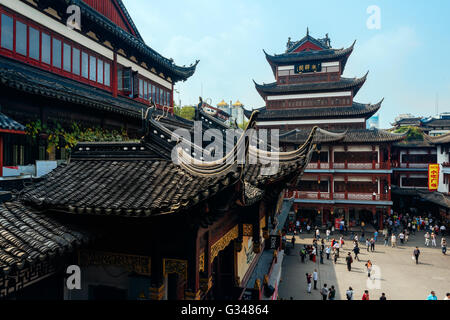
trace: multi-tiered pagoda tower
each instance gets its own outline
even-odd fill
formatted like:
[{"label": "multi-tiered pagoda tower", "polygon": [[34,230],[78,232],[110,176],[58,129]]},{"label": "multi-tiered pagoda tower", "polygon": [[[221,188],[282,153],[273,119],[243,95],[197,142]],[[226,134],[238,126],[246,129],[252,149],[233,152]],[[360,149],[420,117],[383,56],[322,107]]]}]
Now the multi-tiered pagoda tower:
[{"label": "multi-tiered pagoda tower", "polygon": [[331,41],[327,34],[324,39],[316,39],[310,36],[308,31],[304,38],[296,42],[288,40],[286,53],[271,56],[265,52],[266,58],[272,68],[276,81],[269,84],[255,84],[256,88],[264,100],[266,107],[260,109],[258,120],[258,128],[281,129],[281,142],[286,150],[292,149],[306,139],[306,131],[317,124],[323,131],[317,140],[318,148],[299,186],[288,191],[286,196],[295,198],[294,208],[297,213],[297,218],[309,219],[312,223],[325,226],[344,220],[349,227],[357,226],[363,221],[367,224],[373,224],[375,228],[382,227],[383,215],[389,212],[392,205],[391,196],[391,144],[405,137],[376,129],[366,130],[366,121],[380,110],[382,101],[376,104],[364,104],[353,101],[356,95],[366,81],[368,73],[359,78],[347,78],[342,76],[349,57],[353,51],[355,43],[344,49],[335,49],[331,47]]}]

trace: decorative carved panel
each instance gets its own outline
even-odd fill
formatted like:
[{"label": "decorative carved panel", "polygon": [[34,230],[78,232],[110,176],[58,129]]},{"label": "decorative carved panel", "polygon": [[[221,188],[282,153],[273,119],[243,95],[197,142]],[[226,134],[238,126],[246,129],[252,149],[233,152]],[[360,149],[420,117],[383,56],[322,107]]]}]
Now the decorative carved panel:
[{"label": "decorative carved panel", "polygon": [[170,259],[163,259],[163,272],[164,276],[175,273],[179,275],[182,279],[187,280],[187,273],[188,263],[186,260]]},{"label": "decorative carved panel", "polygon": [[138,274],[150,276],[151,274],[151,257],[113,253],[96,251],[80,250],[79,253],[79,264],[82,266],[109,266],[113,265],[122,267],[130,272],[134,272]]},{"label": "decorative carved panel", "polygon": [[211,250],[210,261],[212,262],[219,253],[221,251],[225,249],[234,239],[238,238],[238,227],[237,225],[232,229],[219,240],[211,246]]},{"label": "decorative carved panel", "polygon": [[251,224],[244,224],[243,227],[243,236],[247,236],[252,237],[253,235],[253,225]]}]

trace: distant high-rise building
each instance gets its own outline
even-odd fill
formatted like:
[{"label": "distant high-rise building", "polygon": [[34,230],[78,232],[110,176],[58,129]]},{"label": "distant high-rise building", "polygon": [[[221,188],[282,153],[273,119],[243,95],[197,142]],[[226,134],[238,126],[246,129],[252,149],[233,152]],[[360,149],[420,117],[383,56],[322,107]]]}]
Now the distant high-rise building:
[{"label": "distant high-rise building", "polygon": [[367,120],[367,129],[378,129],[380,128],[379,115],[378,113],[377,115],[373,116]]}]

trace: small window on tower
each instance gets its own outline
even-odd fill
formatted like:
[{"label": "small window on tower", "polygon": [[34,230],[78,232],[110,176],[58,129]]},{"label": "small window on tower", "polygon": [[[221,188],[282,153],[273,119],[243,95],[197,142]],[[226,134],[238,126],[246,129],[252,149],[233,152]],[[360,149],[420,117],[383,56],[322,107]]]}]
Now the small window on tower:
[{"label": "small window on tower", "polygon": [[29,27],[29,54],[30,58],[37,60],[39,60],[39,38],[40,36],[39,31],[31,27]]},{"label": "small window on tower", "polygon": [[13,33],[13,18],[10,17],[2,13],[1,18],[1,47],[9,50],[13,50],[13,38],[14,40]]},{"label": "small window on tower", "polygon": [[16,21],[16,52],[22,55],[27,55],[27,26],[23,23]]}]

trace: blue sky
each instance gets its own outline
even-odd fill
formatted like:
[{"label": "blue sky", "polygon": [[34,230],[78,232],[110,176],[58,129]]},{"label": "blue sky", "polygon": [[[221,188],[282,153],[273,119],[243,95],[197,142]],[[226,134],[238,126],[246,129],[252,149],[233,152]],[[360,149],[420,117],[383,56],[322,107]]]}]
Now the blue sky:
[{"label": "blue sky", "polygon": [[[264,106],[264,102],[255,89],[252,79],[259,83],[275,81],[272,72],[265,58],[262,49],[271,54],[284,52],[288,37],[297,40],[304,36],[308,26],[313,37],[322,38],[327,32],[334,48],[348,47],[357,39],[355,49],[347,64],[344,77],[360,77],[370,70],[368,80],[354,100],[363,103],[376,103],[384,97],[385,101],[380,112],[381,126],[385,128],[401,113],[410,113],[420,116],[433,116],[436,112],[436,100],[439,101],[439,112],[450,112],[450,18],[450,1],[444,0],[413,1],[405,0],[352,0],[280,1],[258,0],[239,1],[235,0],[174,0],[168,1],[124,0],[125,5],[147,44],[168,58],[173,58],[178,65],[188,65],[200,58],[196,74],[186,82],[175,85],[181,95],[175,94],[176,102],[180,99],[183,105],[197,103],[201,94],[215,105],[223,99],[227,102],[238,99],[250,109]],[[381,30],[367,29],[366,22],[369,17],[367,7],[377,5],[381,10]]]}]

